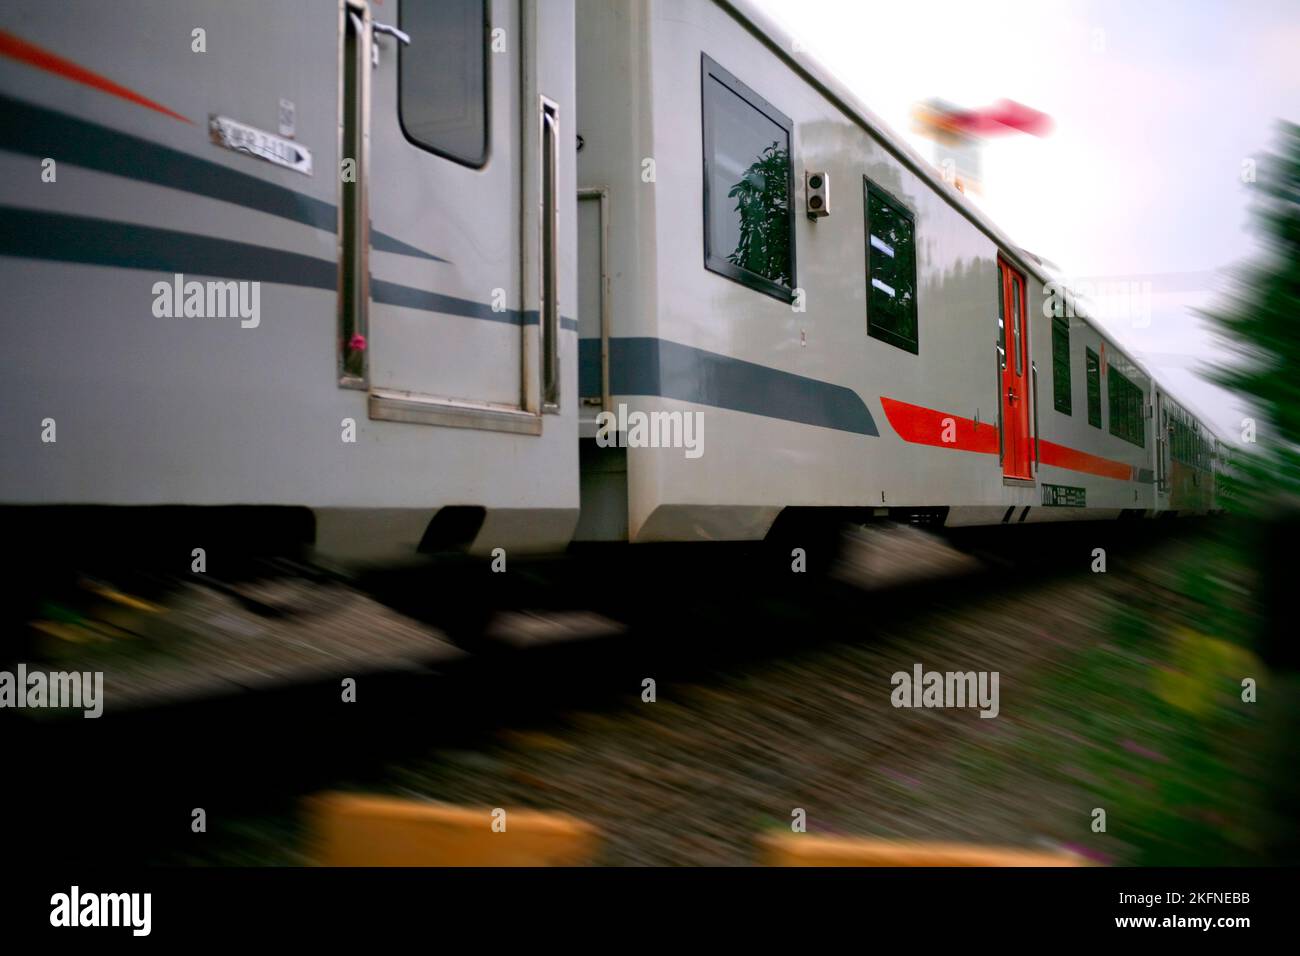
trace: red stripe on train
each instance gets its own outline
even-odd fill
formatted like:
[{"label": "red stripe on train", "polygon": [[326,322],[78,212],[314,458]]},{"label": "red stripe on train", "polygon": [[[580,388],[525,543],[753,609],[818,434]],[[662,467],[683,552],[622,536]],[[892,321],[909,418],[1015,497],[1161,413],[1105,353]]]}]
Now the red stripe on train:
[{"label": "red stripe on train", "polygon": [[[883,411],[895,431],[904,441],[949,449],[996,455],[999,450],[998,428],[990,424],[978,423],[970,419],[881,396]],[[1039,439],[1040,460],[1042,464],[1110,478],[1132,480],[1133,466]]]},{"label": "red stripe on train", "polygon": [[882,396],[881,400],[886,416],[894,429],[905,441],[958,450],[996,454],[999,448],[997,426],[945,413]]},{"label": "red stripe on train", "polygon": [[153,110],[192,125],[192,121],[162,105],[81,66],[0,29],[0,56],[5,56]]},{"label": "red stripe on train", "polygon": [[1127,464],[1097,456],[1040,439],[1040,460],[1042,464],[1049,465],[1110,478],[1129,480],[1133,478],[1133,467]]}]

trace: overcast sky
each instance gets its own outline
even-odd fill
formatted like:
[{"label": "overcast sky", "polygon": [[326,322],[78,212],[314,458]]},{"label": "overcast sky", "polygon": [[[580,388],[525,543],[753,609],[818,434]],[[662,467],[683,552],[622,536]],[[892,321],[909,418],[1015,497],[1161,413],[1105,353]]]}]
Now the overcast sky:
[{"label": "overcast sky", "polygon": [[942,0],[758,0],[762,6],[927,158],[934,147],[912,130],[911,111],[916,101],[936,97],[973,108],[1006,97],[1051,114],[1056,128],[1042,139],[1022,135],[989,141],[982,152],[983,194],[975,201],[1021,246],[1051,261],[1071,280],[1115,277],[1152,282],[1149,322],[1102,315],[1099,322],[1229,440],[1238,440],[1243,410],[1232,396],[1203,380],[1197,369],[1216,358],[1216,341],[1192,310],[1213,304],[1221,270],[1252,255],[1256,240],[1246,229],[1249,186],[1242,182],[1242,162],[1273,146],[1276,120],[1300,121],[1300,4],[1293,0],[1185,0],[1181,2],[1086,2],[1082,0],[1011,0],[959,3]]}]

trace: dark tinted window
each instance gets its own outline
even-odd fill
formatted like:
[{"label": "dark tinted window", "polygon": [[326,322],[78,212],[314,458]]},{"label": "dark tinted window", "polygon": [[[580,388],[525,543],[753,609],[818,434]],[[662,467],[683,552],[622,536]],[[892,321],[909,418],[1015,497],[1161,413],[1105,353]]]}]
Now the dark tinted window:
[{"label": "dark tinted window", "polygon": [[1102,425],[1100,367],[1098,354],[1089,349],[1085,349],[1086,363],[1087,399],[1088,423],[1099,429]]},{"label": "dark tinted window", "polygon": [[1011,284],[1013,295],[1012,328],[1014,344],[1015,364],[1015,371],[1018,376],[1023,372],[1022,326],[1021,301],[1020,295],[1021,291],[1021,282],[1017,276],[1012,276]]},{"label": "dark tinted window", "polygon": [[868,329],[870,335],[911,352],[918,353],[914,219],[909,209],[867,180],[865,186],[867,299]]},{"label": "dark tinted window", "polygon": [[[1070,353],[1069,336],[1069,318],[1064,316],[1057,316],[1052,318],[1052,349],[1054,406],[1056,410],[1068,415],[1072,413]],[[1058,298],[1058,310],[1063,310]]]},{"label": "dark tinted window", "polygon": [[999,369],[1006,369],[1006,358],[1005,297],[1003,275],[999,266],[998,277],[998,341]]},{"label": "dark tinted window", "polygon": [[399,84],[401,124],[407,136],[419,146],[464,164],[479,166],[486,162],[488,147],[488,62],[486,52],[488,36],[485,0],[403,0],[401,7],[401,28],[412,37],[409,45],[401,48]]},{"label": "dark tinted window", "polygon": [[772,295],[789,300],[794,287],[793,190],[790,120],[706,56],[703,60],[703,117],[705,208],[705,252],[707,268]]},{"label": "dark tinted window", "polygon": [[1112,366],[1107,370],[1110,429],[1111,433],[1141,447],[1144,446],[1143,395],[1142,390],[1119,372]]},{"label": "dark tinted window", "polygon": [[1169,417],[1168,433],[1171,458],[1192,467],[1204,470],[1209,468],[1211,449],[1209,440],[1201,433],[1199,424],[1187,416],[1185,412],[1175,409]]}]

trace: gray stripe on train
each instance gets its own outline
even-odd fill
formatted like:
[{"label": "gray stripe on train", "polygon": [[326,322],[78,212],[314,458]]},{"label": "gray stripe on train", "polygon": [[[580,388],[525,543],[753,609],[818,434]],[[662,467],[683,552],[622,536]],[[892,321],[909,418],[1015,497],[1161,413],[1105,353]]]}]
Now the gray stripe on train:
[{"label": "gray stripe on train", "polygon": [[[157,271],[168,274],[189,273],[238,280],[261,281],[332,290],[338,285],[336,262],[273,248],[173,230],[81,216],[39,211],[0,205],[0,255]],[[495,312],[486,304],[371,278],[371,296],[374,302],[466,317],[524,325],[537,324],[537,310]],[[577,319],[561,317],[561,328],[576,332]]]},{"label": "gray stripe on train", "polygon": [[[51,157],[81,167],[224,201],[336,234],[338,210],[335,205],[181,151],[72,116],[0,95],[0,149],[42,158]],[[387,234],[371,230],[372,249],[447,263],[446,259],[427,252]]]},{"label": "gray stripe on train", "polygon": [[[657,396],[874,437],[879,434],[875,421],[860,396],[850,388],[674,342],[651,337],[611,337],[610,342],[611,394]],[[579,339],[579,377],[581,394],[599,394],[600,339]]]},{"label": "gray stripe on train", "polygon": [[[224,239],[114,221],[0,206],[0,255],[247,280],[333,290],[337,283],[337,263],[306,255]],[[649,336],[611,339],[611,373],[613,390],[619,394],[660,396],[877,437],[877,426],[861,398],[849,388]],[[487,304],[371,279],[372,299],[381,303],[517,325],[536,324],[537,310],[495,312]],[[561,318],[563,329],[577,330],[576,319]],[[591,365],[580,357],[580,368]]]}]

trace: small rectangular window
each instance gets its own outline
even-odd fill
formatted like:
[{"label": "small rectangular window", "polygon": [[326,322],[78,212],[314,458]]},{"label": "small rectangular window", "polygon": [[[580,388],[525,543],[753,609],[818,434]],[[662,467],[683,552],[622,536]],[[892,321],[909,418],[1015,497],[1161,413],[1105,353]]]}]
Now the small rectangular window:
[{"label": "small rectangular window", "polygon": [[1023,374],[1023,346],[1021,329],[1022,325],[1021,302],[1021,289],[1019,277],[1012,275],[1011,280],[1013,299],[1012,324],[1015,358],[1015,372],[1017,376]]},{"label": "small rectangular window", "polygon": [[1209,444],[1200,432],[1198,423],[1189,420],[1184,412],[1176,409],[1171,416],[1167,431],[1169,438],[1170,455],[1175,461],[1204,470],[1208,464]]},{"label": "small rectangular window", "polygon": [[998,343],[999,369],[1005,369],[1006,363],[1005,297],[1003,276],[999,267],[998,284]]},{"label": "small rectangular window", "polygon": [[489,60],[486,54],[488,27],[486,0],[402,0],[399,25],[411,38],[410,46],[402,45],[399,57],[399,118],[406,137],[418,146],[465,165],[480,167],[488,160],[488,116]]},{"label": "small rectangular window", "polygon": [[1054,406],[1057,411],[1068,415],[1072,415],[1071,378],[1069,331],[1069,318],[1063,315],[1053,317],[1051,333],[1052,337],[1053,385],[1054,393]]},{"label": "small rectangular window", "polygon": [[913,214],[899,201],[864,178],[866,234],[866,292],[869,335],[915,354],[919,352],[916,292],[915,221]]},{"label": "small rectangular window", "polygon": [[702,56],[705,229],[705,264],[708,269],[784,301],[792,301],[795,284],[793,170],[791,151],[792,121],[707,56]]},{"label": "small rectangular window", "polygon": [[1087,409],[1089,424],[1098,428],[1102,427],[1100,369],[1099,355],[1090,349],[1085,349],[1086,363]]},{"label": "small rectangular window", "polygon": [[1108,369],[1108,398],[1110,410],[1110,433],[1141,447],[1144,447],[1144,421],[1142,415],[1143,394],[1141,389],[1112,366]]}]

